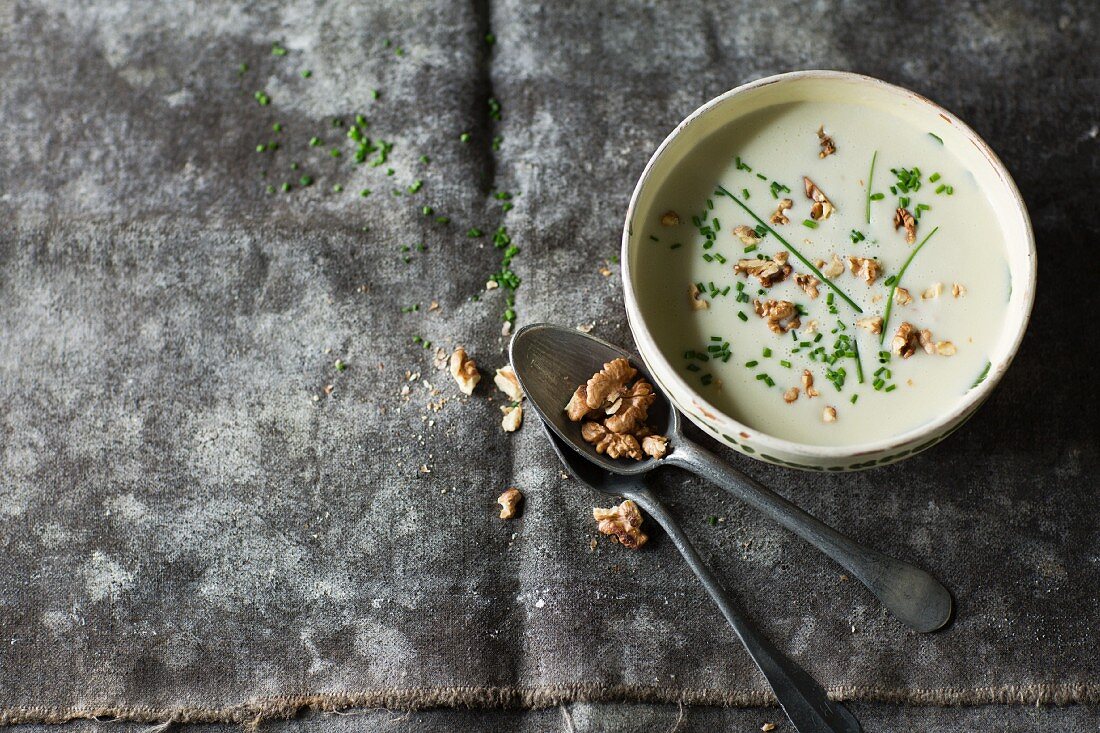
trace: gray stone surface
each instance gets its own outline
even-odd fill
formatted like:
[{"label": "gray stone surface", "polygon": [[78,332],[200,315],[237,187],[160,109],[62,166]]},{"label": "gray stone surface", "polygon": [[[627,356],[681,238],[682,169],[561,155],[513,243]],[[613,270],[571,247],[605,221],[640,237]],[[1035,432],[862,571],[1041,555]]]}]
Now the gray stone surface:
[{"label": "gray stone surface", "polygon": [[[908,708],[873,702],[933,698],[1020,702],[1097,698],[1098,397],[1084,356],[1095,351],[1088,319],[1097,310],[1095,189],[1100,98],[1096,3],[934,3],[885,11],[877,4],[642,2],[571,7],[515,2],[152,4],[109,0],[97,3],[0,2],[0,641],[0,721],[37,720],[95,707],[157,719],[316,693],[321,704],[374,700],[551,705],[541,713],[417,711],[406,720],[409,730],[568,730],[556,703],[592,700],[761,704],[767,691],[737,644],[662,536],[635,555],[603,542],[590,552],[592,495],[562,479],[536,424],[505,438],[491,384],[464,400],[414,336],[446,348],[464,342],[485,369],[504,364],[500,291],[475,300],[500,253],[465,230],[505,225],[518,245],[519,321],[596,322],[596,334],[629,344],[618,278],[598,271],[616,252],[625,201],[652,148],[693,107],[740,82],[793,68],[843,68],[872,74],[928,94],[972,124],[1004,158],[1027,199],[1038,235],[1041,284],[1032,325],[1016,365],[972,423],[932,451],[899,465],[849,476],[814,476],[733,460],[841,530],[930,568],[958,594],[958,621],[933,637],[908,633],[824,558],[711,488],[672,472],[660,480],[675,510],[762,627],[828,686],[855,700],[871,731],[950,728],[1095,730],[1094,708]],[[573,705],[575,730],[650,730],[675,725],[676,706]],[[324,153],[343,136],[329,120],[368,116],[372,135],[393,141],[392,176]],[[773,711],[688,708],[681,730],[752,727]],[[314,716],[281,729],[390,729],[383,712],[360,718]],[[523,518],[508,525],[495,518],[494,499],[509,484],[529,495]],[[288,194],[264,192],[307,171],[317,184]],[[506,216],[492,191],[523,192]],[[419,213],[424,204],[453,219],[444,226]],[[260,156],[255,144],[279,138],[283,148]],[[488,117],[487,97],[502,101],[503,120]],[[390,196],[421,178],[420,194]]]}]

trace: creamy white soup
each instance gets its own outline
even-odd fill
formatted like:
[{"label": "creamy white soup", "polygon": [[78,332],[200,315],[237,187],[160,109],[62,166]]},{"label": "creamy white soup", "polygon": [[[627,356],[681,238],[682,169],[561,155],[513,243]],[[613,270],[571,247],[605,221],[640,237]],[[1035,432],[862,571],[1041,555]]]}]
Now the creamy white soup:
[{"label": "creamy white soup", "polygon": [[990,352],[1003,330],[1011,285],[1002,232],[993,208],[973,177],[935,135],[881,109],[823,102],[805,102],[773,106],[738,120],[712,134],[675,168],[639,222],[644,222],[636,279],[642,313],[665,357],[711,404],[752,428],[777,437],[816,445],[853,445],[908,432],[944,413],[986,375]]}]

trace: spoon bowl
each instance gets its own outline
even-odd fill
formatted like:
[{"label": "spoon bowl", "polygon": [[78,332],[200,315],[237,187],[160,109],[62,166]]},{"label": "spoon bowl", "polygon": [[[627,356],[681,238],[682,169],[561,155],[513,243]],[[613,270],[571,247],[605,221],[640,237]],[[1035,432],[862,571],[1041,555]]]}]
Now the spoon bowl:
[{"label": "spoon bowl", "polygon": [[680,431],[680,416],[654,382],[639,358],[607,342],[577,330],[544,323],[523,326],[513,335],[509,354],[513,369],[530,404],[547,425],[570,447],[606,471],[626,475],[637,475],[656,468],[659,462],[647,456],[643,461],[625,461],[597,453],[594,447],[584,441],[581,435],[581,423],[569,421],[565,408],[578,385],[584,384],[608,362],[620,357],[626,358],[653,387],[656,398],[649,410],[649,422],[659,434],[669,436]]}]

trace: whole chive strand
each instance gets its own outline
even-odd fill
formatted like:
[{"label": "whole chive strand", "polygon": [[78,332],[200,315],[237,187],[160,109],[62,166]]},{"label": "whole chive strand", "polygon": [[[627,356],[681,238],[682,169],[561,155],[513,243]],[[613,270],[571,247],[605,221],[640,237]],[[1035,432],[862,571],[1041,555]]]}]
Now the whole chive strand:
[{"label": "whole chive strand", "polygon": [[830,280],[815,266],[781,235],[758,216],[743,202],[728,191],[720,184],[717,188],[719,192],[731,199],[740,206],[753,218],[776,238],[789,251],[814,273],[817,278],[825,284],[858,313],[863,313],[862,309]]},{"label": "whole chive strand", "polygon": [[879,344],[883,343],[886,335],[895,294],[897,288],[908,267],[916,255],[938,230],[937,226],[916,246],[897,273],[895,281],[891,286],[887,298],[887,304],[883,316],[883,321]]},{"label": "whole chive strand", "polygon": [[872,184],[875,165],[877,157],[877,149],[873,154],[867,184],[866,218],[866,223],[870,224],[872,193]]}]

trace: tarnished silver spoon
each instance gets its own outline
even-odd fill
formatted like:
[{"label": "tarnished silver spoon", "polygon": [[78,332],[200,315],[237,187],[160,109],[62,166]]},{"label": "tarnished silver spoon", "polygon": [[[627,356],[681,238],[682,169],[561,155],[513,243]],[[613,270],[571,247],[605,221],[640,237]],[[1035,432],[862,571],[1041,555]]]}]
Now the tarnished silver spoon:
[{"label": "tarnished silver spoon", "polygon": [[[577,330],[550,324],[531,324],[516,332],[509,347],[512,367],[533,408],[547,424],[571,449],[605,470],[622,475],[639,475],[664,465],[678,466],[713,482],[812,544],[859,579],[899,620],[918,631],[931,632],[944,626],[951,617],[953,602],[948,590],[928,573],[912,565],[855,542],[726,463],[701,446],[687,439],[681,430],[680,417],[636,357],[611,344]],[[607,362],[619,357],[627,358],[653,384],[657,397],[649,411],[650,424],[669,439],[670,450],[666,458],[638,461],[610,458],[597,452],[581,438],[580,424],[569,421],[564,409],[578,384],[583,384]]]},{"label": "tarnished silver spoon", "polygon": [[578,481],[601,493],[631,499],[660,524],[718,607],[770,685],[780,705],[799,733],[860,733],[861,727],[857,720],[841,703],[830,701],[821,685],[796,663],[785,655],[749,621],[702,559],[675,519],[646,484],[644,476],[625,476],[605,471],[574,451],[543,422],[544,427],[557,454],[571,475]]}]

